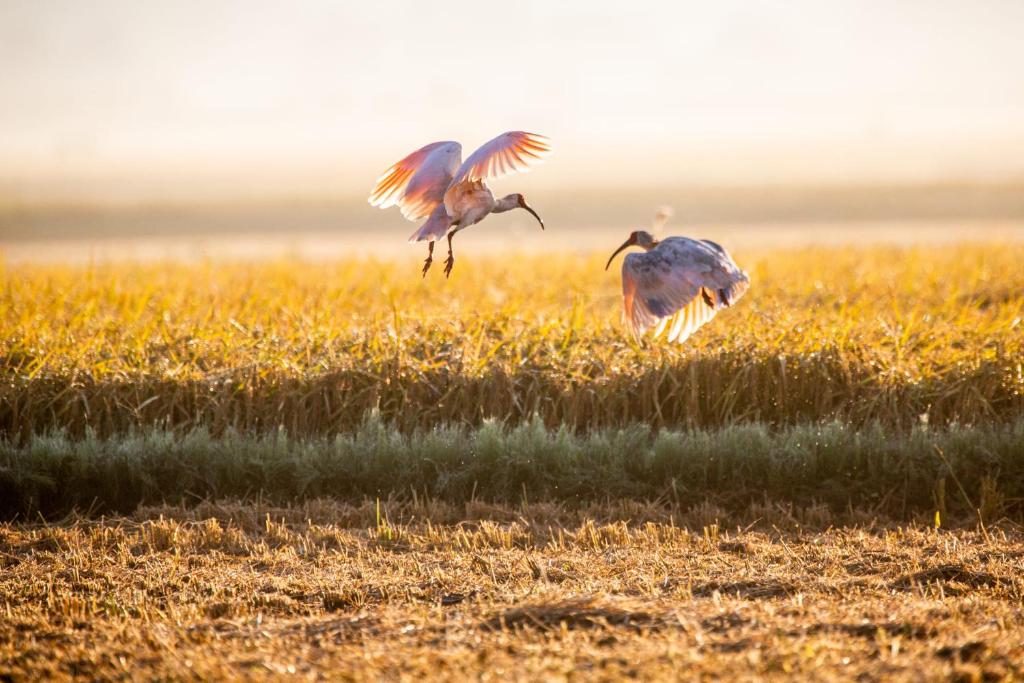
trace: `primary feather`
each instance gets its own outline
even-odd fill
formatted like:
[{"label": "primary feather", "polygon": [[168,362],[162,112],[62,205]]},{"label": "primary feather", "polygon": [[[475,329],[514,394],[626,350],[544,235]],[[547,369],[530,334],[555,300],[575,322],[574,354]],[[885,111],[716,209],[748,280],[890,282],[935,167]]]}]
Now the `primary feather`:
[{"label": "primary feather", "polygon": [[467,181],[494,179],[517,172],[525,172],[532,166],[541,162],[551,152],[548,139],[544,136],[521,131],[511,131],[502,134],[482,145],[461,164],[454,176],[453,183],[457,184]]}]

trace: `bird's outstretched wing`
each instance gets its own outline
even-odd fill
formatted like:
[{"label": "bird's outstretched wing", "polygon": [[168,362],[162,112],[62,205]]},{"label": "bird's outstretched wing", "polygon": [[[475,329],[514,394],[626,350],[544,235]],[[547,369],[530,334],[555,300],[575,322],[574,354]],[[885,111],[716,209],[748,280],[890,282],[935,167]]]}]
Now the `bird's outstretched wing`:
[{"label": "bird's outstretched wing", "polygon": [[626,323],[636,338],[653,328],[655,338],[667,329],[668,341],[682,343],[695,331],[713,318],[718,309],[734,304],[749,288],[749,278],[722,248],[713,242],[676,237],[664,240],[654,249],[645,253],[631,253],[623,260],[622,279]]},{"label": "bird's outstretched wing", "polygon": [[382,208],[398,205],[404,218],[415,221],[430,216],[436,207],[442,203],[445,192],[451,183],[453,176],[461,161],[461,145],[454,141],[442,141],[430,144],[412,153],[393,165],[379,177],[368,199],[370,205]]},{"label": "bird's outstretched wing", "polygon": [[452,182],[456,184],[466,181],[484,180],[498,178],[516,172],[522,172],[539,163],[552,152],[547,138],[541,135],[520,131],[511,131],[502,134],[481,146],[463,162],[456,172]]}]

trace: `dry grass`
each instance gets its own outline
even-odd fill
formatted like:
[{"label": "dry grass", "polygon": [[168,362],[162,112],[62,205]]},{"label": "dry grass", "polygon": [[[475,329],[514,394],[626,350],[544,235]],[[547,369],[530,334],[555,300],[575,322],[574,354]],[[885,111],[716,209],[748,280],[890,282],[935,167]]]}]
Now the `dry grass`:
[{"label": "dry grass", "polygon": [[515,424],[538,414],[546,423],[582,430],[640,422],[654,427],[713,426],[752,420],[774,425],[833,419],[905,427],[927,418],[931,424],[1005,422],[1024,416],[1024,268],[1024,246],[1010,245],[743,252],[737,248],[736,259],[751,272],[754,287],[734,310],[726,311],[684,349],[634,345],[619,324],[618,275],[601,271],[601,256],[461,259],[450,282],[435,273],[421,281],[415,265],[370,262],[170,265],[8,266],[0,274],[0,433],[23,436],[55,428],[111,434],[142,425],[181,428],[261,430],[285,428],[291,435],[350,431],[372,410],[402,431],[444,423],[477,425],[487,417]]},{"label": "dry grass", "polygon": [[0,678],[266,679],[290,676],[366,680],[489,676],[520,680],[634,676],[652,678],[800,676],[813,679],[1008,680],[1024,676],[1024,583],[1019,572],[1024,539],[1018,527],[955,531],[863,525],[845,530],[825,529],[829,519],[771,508],[750,511],[761,519],[741,529],[713,524],[714,509],[679,518],[634,504],[572,513],[547,505],[453,508],[426,502],[395,511],[314,502],[298,509],[205,505],[189,512],[170,508],[141,510],[133,517],[43,526],[0,524]]}]

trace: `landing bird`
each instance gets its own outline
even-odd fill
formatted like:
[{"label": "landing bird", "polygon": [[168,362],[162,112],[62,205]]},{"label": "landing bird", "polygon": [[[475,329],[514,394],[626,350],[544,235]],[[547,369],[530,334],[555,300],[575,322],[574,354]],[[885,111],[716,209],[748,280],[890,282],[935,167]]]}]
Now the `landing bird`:
[{"label": "landing bird", "polygon": [[634,231],[609,259],[606,270],[618,253],[633,245],[644,248],[646,253],[630,253],[623,259],[622,278],[625,320],[634,337],[638,338],[653,328],[653,339],[668,329],[667,341],[682,343],[701,326],[711,320],[719,309],[733,305],[749,288],[749,276],[738,267],[726,251],[715,242],[684,237],[670,237],[659,241],[646,231]]},{"label": "landing bird", "polygon": [[427,220],[410,238],[410,243],[429,240],[428,254],[422,270],[424,278],[431,265],[435,240],[447,235],[448,253],[445,269],[446,277],[450,274],[454,261],[451,244],[455,233],[479,222],[489,214],[521,208],[532,214],[544,229],[542,218],[527,204],[523,194],[511,194],[496,200],[485,181],[528,169],[539,162],[551,152],[547,137],[520,131],[511,131],[503,134],[484,144],[465,160],[461,161],[462,146],[456,141],[443,141],[430,144],[414,152],[392,166],[379,178],[368,200],[371,205],[383,208],[398,205],[403,216],[412,221]]}]

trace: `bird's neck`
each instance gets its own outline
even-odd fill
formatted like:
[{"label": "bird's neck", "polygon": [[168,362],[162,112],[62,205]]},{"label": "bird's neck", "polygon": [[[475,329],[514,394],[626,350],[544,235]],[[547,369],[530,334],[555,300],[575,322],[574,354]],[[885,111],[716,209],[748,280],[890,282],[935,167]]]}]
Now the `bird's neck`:
[{"label": "bird's neck", "polygon": [[492,213],[499,213],[508,211],[519,207],[518,198],[516,194],[510,194],[496,201]]}]

